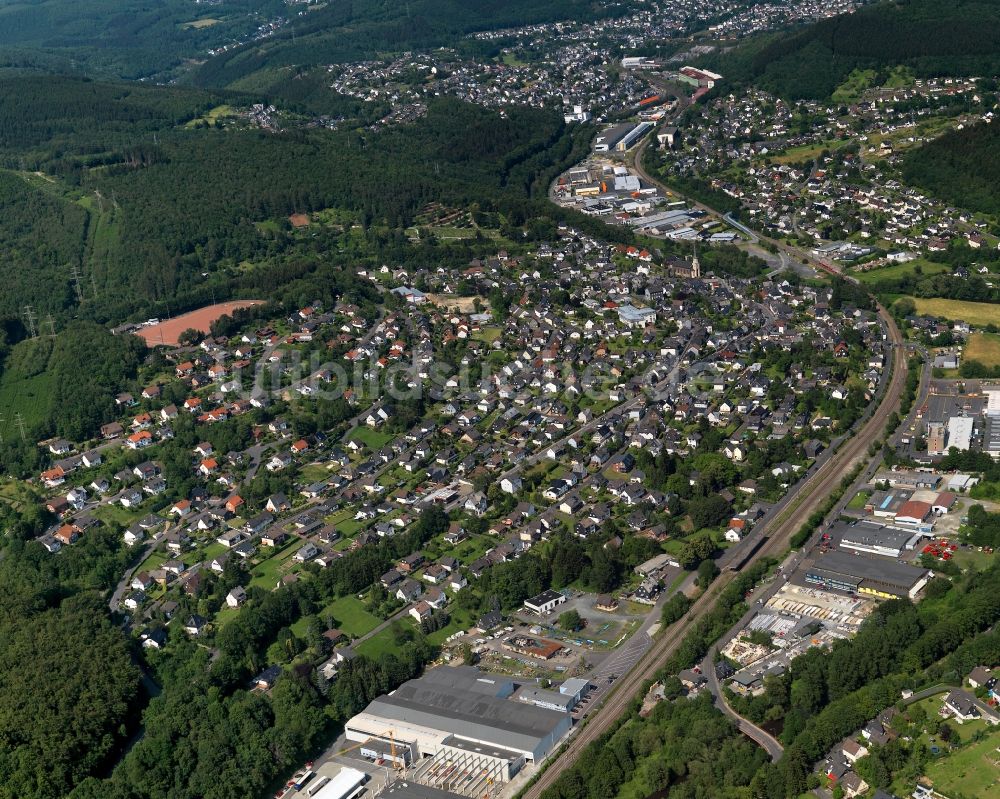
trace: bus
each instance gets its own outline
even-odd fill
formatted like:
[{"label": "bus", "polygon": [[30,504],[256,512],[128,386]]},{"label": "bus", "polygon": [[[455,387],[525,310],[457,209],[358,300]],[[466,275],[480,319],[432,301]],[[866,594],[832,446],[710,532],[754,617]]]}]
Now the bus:
[{"label": "bus", "polygon": [[307,789],[306,795],[310,797],[314,796],[331,781],[331,777],[322,777]]},{"label": "bus", "polygon": [[311,780],[315,773],[310,769],[305,770],[305,771],[295,775],[292,780],[292,785],[296,790],[300,790]]}]

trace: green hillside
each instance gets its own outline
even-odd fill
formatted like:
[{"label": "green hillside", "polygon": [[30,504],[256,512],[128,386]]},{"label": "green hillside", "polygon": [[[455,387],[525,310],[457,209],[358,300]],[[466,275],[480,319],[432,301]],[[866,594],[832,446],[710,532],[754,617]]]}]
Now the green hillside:
[{"label": "green hillside", "polygon": [[81,206],[61,200],[33,187],[20,176],[9,172],[0,172],[0,250],[3,254],[0,264],[0,280],[5,288],[0,293],[0,316],[15,315],[26,303],[47,308],[52,301],[64,300],[70,292],[70,271],[73,265],[79,266],[83,257],[89,215]]},{"label": "green hillside", "polygon": [[876,82],[882,82],[894,66],[905,65],[918,77],[940,75],[992,75],[1000,73],[1000,0],[961,0],[945,3],[934,0],[906,0],[863,8],[855,13],[824,20],[804,28],[756,39],[712,61],[730,80],[750,83],[789,99],[828,99],[854,70],[876,70]]},{"label": "green hillside", "polygon": [[[299,16],[300,6],[290,6],[282,0],[226,0],[220,3],[196,3],[191,0],[0,0],[0,66],[83,73],[92,76],[134,79],[148,76],[169,77],[185,72],[191,64],[209,59],[200,71],[199,80],[206,85],[225,85],[267,66],[326,63],[425,46],[452,44],[467,32],[564,19],[579,20],[606,13],[595,0],[459,0],[392,2],[385,0],[344,0],[313,6]],[[208,52],[241,41],[249,43],[210,60]],[[283,20],[275,36],[269,30],[261,40],[260,27]]]},{"label": "green hillside", "polygon": [[[31,303],[40,314],[77,315],[113,324],[136,313],[161,314],[169,302],[175,312],[230,295],[246,282],[246,265],[278,261],[301,244],[289,232],[286,218],[293,213],[338,209],[363,225],[403,230],[430,201],[460,208],[478,202],[485,211],[504,211],[535,196],[543,197],[553,170],[580,156],[586,147],[587,130],[567,127],[556,113],[516,108],[502,114],[445,98],[432,103],[427,115],[413,124],[371,132],[294,128],[279,134],[237,126],[220,129],[187,125],[224,100],[200,91],[99,83],[78,79],[7,75],[0,77],[0,243],[6,256],[0,264],[0,323]],[[71,274],[75,266],[80,272],[84,303],[79,303]]]},{"label": "green hillside", "polygon": [[[468,33],[567,19],[581,21],[608,15],[611,10],[592,0],[413,0],[402,4],[391,0],[339,0],[296,21],[267,41],[235,49],[208,61],[195,72],[194,82],[208,86],[227,86],[260,72],[270,73],[281,67],[324,64],[371,58],[383,53],[446,45],[454,46]],[[614,13],[621,13],[628,4],[622,3]],[[475,47],[471,41],[464,41],[466,47]]]},{"label": "green hillside", "polygon": [[196,4],[189,0],[0,0],[0,65],[28,65],[85,72],[96,75],[136,78],[168,70],[188,58],[203,56],[209,50],[251,33],[264,21],[288,12],[284,0],[228,0],[223,4]]},{"label": "green hillside", "polygon": [[907,154],[903,167],[903,177],[909,182],[954,205],[1000,216],[1000,193],[997,188],[1000,184],[1000,124],[982,124],[951,132]]}]

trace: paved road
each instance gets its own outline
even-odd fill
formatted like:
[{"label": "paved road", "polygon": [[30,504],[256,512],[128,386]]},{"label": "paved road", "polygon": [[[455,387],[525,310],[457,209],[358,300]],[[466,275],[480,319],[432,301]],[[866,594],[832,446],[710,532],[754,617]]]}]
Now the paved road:
[{"label": "paved road", "polygon": [[[776,557],[786,550],[791,538],[808,519],[814,508],[821,505],[839,489],[840,482],[866,457],[870,442],[879,440],[889,419],[896,411],[905,386],[906,362],[903,339],[894,321],[885,309],[879,306],[878,310],[892,346],[892,372],[880,403],[852,437],[848,439],[805,479],[791,489],[786,497],[784,510],[759,527],[755,535],[766,536],[766,540],[744,565],[744,569],[765,557]],[[710,611],[722,589],[734,579],[736,572],[726,571],[702,594],[683,618],[665,632],[630,673],[619,680],[588,723],[580,728],[561,755],[551,763],[533,784],[522,793],[523,799],[538,799],[582,753],[588,745],[601,737],[625,711],[645,682],[653,678],[668,659],[679,647],[688,628]],[[805,257],[828,272],[837,272],[832,267],[782,243],[771,241],[773,245],[793,256]],[[636,172],[649,183],[666,189],[641,168],[642,154],[648,143],[648,137],[640,146],[635,155]],[[797,568],[805,552],[814,547],[821,533],[817,531],[807,545],[791,559],[790,569]],[[695,206],[719,219],[718,212],[694,201]]]},{"label": "paved road", "polygon": [[581,719],[589,716],[598,710],[606,694],[613,690],[617,680],[622,676],[627,674],[643,659],[654,643],[653,633],[660,623],[662,607],[668,598],[678,591],[688,593],[693,589],[696,577],[696,573],[690,573],[675,591],[664,591],[650,610],[642,624],[624,644],[610,654],[591,674],[589,678],[593,688],[588,695],[587,706],[580,715]]},{"label": "paved road", "polygon": [[[795,501],[787,511],[765,527],[766,540],[749,559],[745,567],[767,557],[778,557],[787,549],[791,538],[807,520],[814,508],[824,503],[839,487],[841,481],[866,454],[869,443],[880,438],[888,419],[896,410],[905,385],[906,363],[902,346],[895,346],[892,374],[881,403],[855,435],[808,478],[792,489]],[[647,681],[654,679],[661,668],[680,646],[687,630],[710,611],[722,590],[735,578],[736,572],[726,571],[696,601],[685,617],[669,628],[654,644],[643,659],[628,675],[621,677],[592,718],[570,741],[564,751],[522,795],[526,799],[538,799],[583,752],[589,744],[597,740],[615,723]],[[880,309],[894,344],[902,344],[902,338],[894,322],[884,310]],[[790,568],[796,568],[802,556],[801,551],[790,559]],[[810,544],[814,544],[819,535],[818,530]]]},{"label": "paved road", "polygon": [[121,601],[129,591],[131,580],[139,568],[171,528],[172,524],[168,523],[165,527],[146,542],[135,557],[134,565],[126,571],[116,586],[109,600],[109,608],[112,613],[119,611]]},{"label": "paved road", "polygon": [[[708,689],[713,696],[715,706],[736,723],[738,728],[741,732],[766,750],[772,761],[777,761],[783,753],[783,747],[777,739],[766,731],[738,714],[730,707],[720,686],[714,666],[715,647],[713,647],[703,662],[701,668],[707,680]],[[738,633],[757,610],[753,610],[734,628]]]}]

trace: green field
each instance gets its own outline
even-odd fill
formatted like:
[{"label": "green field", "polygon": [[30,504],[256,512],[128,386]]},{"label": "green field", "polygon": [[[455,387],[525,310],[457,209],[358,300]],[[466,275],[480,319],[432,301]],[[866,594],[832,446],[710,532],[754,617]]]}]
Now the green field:
[{"label": "green field", "polygon": [[221,20],[213,18],[204,18],[181,24],[184,29],[201,29],[211,27],[220,23]]},{"label": "green field", "polygon": [[[994,731],[981,740],[964,746],[952,753],[932,761],[927,767],[925,776],[937,791],[947,796],[965,796],[982,798],[1000,796],[1000,731]],[[967,725],[955,726],[963,739],[968,739]]]},{"label": "green field", "polygon": [[498,327],[484,327],[472,336],[472,338],[478,340],[491,344],[498,339],[499,339],[502,334],[502,329]]},{"label": "green field", "polygon": [[502,63],[511,66],[525,66],[530,63],[519,58],[512,52],[507,52],[502,55]]},{"label": "green field", "polygon": [[459,631],[468,631],[475,623],[475,615],[465,610],[455,608],[450,610],[451,618],[449,624],[442,629],[428,635],[428,640],[431,644],[440,646],[451,635]]},{"label": "green field", "polygon": [[885,280],[893,280],[910,276],[919,267],[921,275],[930,276],[949,271],[949,265],[932,262],[919,258],[909,262],[896,264],[866,271],[851,270],[850,274],[859,281],[866,284],[876,283]]},{"label": "green field", "polygon": [[302,466],[299,472],[299,478],[307,483],[324,481],[330,474],[330,470],[323,464],[312,463]]},{"label": "green field", "polygon": [[28,378],[19,378],[8,371],[0,380],[0,407],[3,411],[4,422],[0,425],[0,435],[16,435],[15,420],[20,413],[27,428],[43,423],[47,419],[53,388],[54,375],[47,372]]},{"label": "green field", "polygon": [[183,126],[187,128],[193,128],[198,126],[203,123],[211,125],[226,118],[232,118],[237,116],[237,112],[229,104],[222,104],[210,109],[204,116],[191,120]]},{"label": "green field", "polygon": [[899,65],[892,68],[889,77],[882,86],[890,89],[907,87],[913,84],[915,80],[913,73],[908,67]]},{"label": "green field", "polygon": [[[362,654],[372,658],[376,658],[384,654],[395,654],[399,648],[396,642],[396,635],[391,625],[375,635],[358,645],[355,650],[358,654]],[[412,619],[409,619],[400,621],[400,623],[412,626]]]},{"label": "green field", "polygon": [[834,150],[846,143],[840,140],[832,139],[810,144],[806,144],[790,148],[781,153],[769,157],[768,160],[774,163],[781,164],[798,163],[815,159],[825,150]]},{"label": "green field", "polygon": [[[94,516],[107,524],[116,525],[125,528],[145,515],[147,511],[142,508],[126,508],[118,503],[111,503],[102,505],[94,511]],[[141,504],[145,505],[145,501]]]},{"label": "green field", "polygon": [[12,480],[8,482],[0,483],[0,503],[8,505],[19,511],[23,510],[28,504],[35,504],[37,500],[33,496],[26,484],[15,480]]},{"label": "green field", "polygon": [[851,499],[847,506],[848,509],[855,510],[863,510],[870,496],[868,492],[859,492]]},{"label": "green field", "polygon": [[358,441],[373,450],[378,450],[394,438],[391,433],[382,432],[367,426],[359,426],[352,431],[348,438],[353,441]]},{"label": "green field", "polygon": [[[928,140],[936,138],[954,127],[955,123],[952,117],[932,117],[921,121],[914,125],[904,126],[884,134],[878,133],[870,135],[865,145],[866,149],[871,151],[867,157],[878,160],[877,152],[883,142],[889,142],[895,151],[899,152],[920,145],[920,139]],[[917,141],[909,141],[912,137]]]},{"label": "green field", "polygon": [[872,69],[856,69],[849,74],[847,79],[836,88],[830,97],[834,103],[854,103],[858,101],[862,93],[871,86],[878,73]]},{"label": "green field", "polygon": [[[325,620],[328,616],[332,617],[334,625],[345,633],[354,637],[359,637],[366,634],[379,625],[382,621],[367,611],[362,601],[353,596],[346,596],[338,599],[324,608],[316,614],[321,620]],[[298,624],[304,627],[305,617],[291,627],[298,635],[301,632],[295,628]]]},{"label": "green field", "polygon": [[963,353],[963,359],[968,360],[974,360],[988,367],[1000,366],[1000,335],[987,333],[976,333],[970,336]]},{"label": "green field", "polygon": [[958,300],[913,298],[917,314],[935,316],[943,319],[963,321],[976,326],[984,326],[990,324],[1000,324],[1000,304],[984,303]]},{"label": "green field", "polygon": [[278,580],[287,571],[284,567],[302,543],[300,539],[292,537],[286,545],[276,551],[265,560],[253,567],[251,585],[260,586],[272,591],[276,586]]}]

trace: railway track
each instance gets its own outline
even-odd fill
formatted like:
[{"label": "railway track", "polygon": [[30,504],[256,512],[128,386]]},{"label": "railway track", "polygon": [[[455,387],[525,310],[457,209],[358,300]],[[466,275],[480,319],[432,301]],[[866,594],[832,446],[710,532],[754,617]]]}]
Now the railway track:
[{"label": "railway track", "polygon": [[[796,489],[791,511],[777,516],[763,531],[764,540],[743,566],[751,566],[763,558],[780,556],[788,549],[791,539],[818,506],[837,490],[841,481],[867,453],[868,444],[879,439],[891,415],[896,412],[904,388],[907,367],[901,335],[890,315],[880,305],[879,314],[886,323],[893,346],[893,367],[889,384],[878,407],[869,419],[812,476]],[[738,576],[738,572],[723,572],[695,602],[683,618],[662,632],[651,648],[627,675],[623,675],[600,706],[535,781],[522,792],[521,799],[538,799],[585,750],[609,730],[622,716],[645,683],[653,678],[680,646],[687,631],[710,611],[722,590]]]}]

